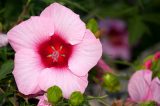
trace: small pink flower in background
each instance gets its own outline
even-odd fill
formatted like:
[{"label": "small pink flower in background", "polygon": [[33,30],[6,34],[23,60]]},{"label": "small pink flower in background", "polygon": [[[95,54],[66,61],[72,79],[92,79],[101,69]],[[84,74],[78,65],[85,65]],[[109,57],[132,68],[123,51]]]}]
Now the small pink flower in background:
[{"label": "small pink flower in background", "polygon": [[52,106],[48,101],[46,96],[44,95],[40,97],[39,100],[38,105],[36,106]]},{"label": "small pink flower in background", "polygon": [[148,70],[141,70],[136,72],[135,72],[131,78],[128,85],[128,90],[131,100],[136,103],[150,101],[154,101],[158,103],[160,106],[160,81],[157,77],[153,79],[152,78],[152,71]]},{"label": "small pink flower in background", "polygon": [[153,64],[156,62],[157,64],[157,62],[160,58],[160,52],[156,52],[153,57],[154,58],[148,59],[148,60],[144,62],[144,67],[147,69],[151,69]]},{"label": "small pink flower in background", "polygon": [[57,3],[53,3],[44,10],[41,15],[36,17],[32,17],[16,26],[8,32],[8,36],[9,42],[13,48],[16,52],[15,57],[15,66],[13,72],[19,91],[25,95],[34,94],[42,90],[45,91],[50,87],[55,85],[60,87],[62,89],[63,95],[67,99],[73,91],[79,91],[83,93],[87,87],[88,81],[87,79],[89,70],[96,65],[102,54],[102,47],[98,38],[97,40],[90,30],[86,29],[85,24],[81,20],[78,15],[69,9]]},{"label": "small pink flower in background", "polygon": [[150,59],[151,60],[147,60],[144,64],[144,67],[147,69],[151,69],[153,61]]},{"label": "small pink flower in background", "polygon": [[154,56],[155,61],[156,60],[160,59],[160,52],[157,52]]},{"label": "small pink flower in background", "polygon": [[0,33],[0,47],[5,46],[9,43],[8,42],[7,35],[3,34]]},{"label": "small pink flower in background", "polygon": [[100,21],[100,29],[102,33],[102,41],[101,39],[102,43],[103,53],[109,56],[114,59],[119,58],[126,60],[129,60],[130,58],[130,50],[128,42],[128,32],[126,26],[126,25],[123,21],[119,20],[111,19],[108,19]]}]

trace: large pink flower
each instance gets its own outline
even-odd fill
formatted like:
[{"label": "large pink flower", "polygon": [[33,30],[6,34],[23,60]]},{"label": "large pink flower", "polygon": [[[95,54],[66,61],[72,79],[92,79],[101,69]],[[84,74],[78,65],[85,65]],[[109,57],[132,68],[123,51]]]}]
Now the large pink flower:
[{"label": "large pink flower", "polygon": [[9,42],[13,48],[16,52],[15,57],[15,65],[13,73],[19,90],[22,93],[26,95],[35,93],[41,90],[45,91],[50,87],[54,85],[58,86],[62,89],[64,98],[68,98],[73,91],[80,91],[83,93],[88,83],[87,78],[88,72],[92,67],[96,65],[101,56],[102,52],[102,47],[100,41],[96,39],[90,30],[86,29],[85,24],[81,20],[78,15],[69,9],[57,3],[53,3],[44,10],[41,15],[36,17],[32,17],[16,26],[8,32],[8,36]]},{"label": "large pink flower", "polygon": [[141,70],[134,73],[129,82],[128,89],[128,91],[132,101],[137,102],[135,103],[149,101],[154,101],[158,103],[159,105],[160,103],[160,81],[157,77],[153,79],[152,78],[152,72],[149,70]]}]

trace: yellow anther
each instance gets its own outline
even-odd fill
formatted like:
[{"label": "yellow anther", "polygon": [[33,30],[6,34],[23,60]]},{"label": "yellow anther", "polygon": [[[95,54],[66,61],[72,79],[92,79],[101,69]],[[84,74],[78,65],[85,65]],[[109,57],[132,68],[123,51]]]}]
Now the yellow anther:
[{"label": "yellow anther", "polygon": [[67,56],[65,54],[61,54],[62,58],[63,57]]},{"label": "yellow anther", "polygon": [[52,57],[52,54],[48,54],[50,55],[47,55],[47,57]]},{"label": "yellow anther", "polygon": [[55,50],[54,46],[51,46],[51,47],[55,52],[56,48]]},{"label": "yellow anther", "polygon": [[63,47],[63,46],[61,44],[60,49],[61,51]]}]

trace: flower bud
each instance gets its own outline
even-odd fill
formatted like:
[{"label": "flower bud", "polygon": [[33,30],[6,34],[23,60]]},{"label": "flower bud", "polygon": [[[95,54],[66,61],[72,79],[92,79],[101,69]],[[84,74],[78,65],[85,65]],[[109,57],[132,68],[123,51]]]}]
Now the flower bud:
[{"label": "flower bud", "polygon": [[160,60],[160,52],[158,52],[154,55],[154,59],[156,62],[159,58]]},{"label": "flower bud", "polygon": [[152,65],[152,60],[148,60],[144,63],[144,67],[147,69],[151,69]]},{"label": "flower bud", "polygon": [[62,90],[57,86],[52,86],[54,87],[50,87],[47,91],[47,96],[48,100],[51,104],[55,104],[59,102],[62,97]]},{"label": "flower bud", "polygon": [[96,20],[92,18],[92,19],[89,20],[87,24],[87,28],[91,30],[95,35],[96,38],[99,38],[100,36],[100,31],[98,30],[99,28],[98,29],[98,24]]},{"label": "flower bud", "polygon": [[70,97],[69,102],[71,105],[72,106],[78,106],[82,104],[84,100],[83,94],[81,92],[77,91],[75,92],[73,92]]},{"label": "flower bud", "polygon": [[109,73],[108,73],[104,75],[103,78],[103,84],[106,89],[110,92],[118,92],[120,89],[120,82],[117,76],[113,74]]},{"label": "flower bud", "polygon": [[152,68],[153,72],[157,72],[155,73],[159,72],[160,68],[160,59],[158,60],[153,62],[152,65],[153,63]]}]

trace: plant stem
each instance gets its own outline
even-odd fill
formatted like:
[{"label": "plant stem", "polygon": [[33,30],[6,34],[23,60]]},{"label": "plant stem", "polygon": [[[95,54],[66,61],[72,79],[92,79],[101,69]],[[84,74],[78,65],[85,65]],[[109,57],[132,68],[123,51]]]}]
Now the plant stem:
[{"label": "plant stem", "polygon": [[105,106],[110,106],[110,105],[106,103],[102,100],[98,99],[100,100],[96,100]]},{"label": "plant stem", "polygon": [[131,63],[126,61],[114,60],[113,59],[113,63],[116,63],[126,65],[132,67],[134,70],[135,68],[135,66]]},{"label": "plant stem", "polygon": [[97,99],[103,99],[107,97],[109,95],[106,95],[97,97],[92,96],[88,96],[87,98],[88,100]]},{"label": "plant stem", "polygon": [[26,4],[23,6],[23,9],[20,15],[19,16],[17,21],[16,24],[20,22],[21,20],[22,22],[22,17],[27,13],[29,4],[31,1],[32,0],[27,0]]}]

